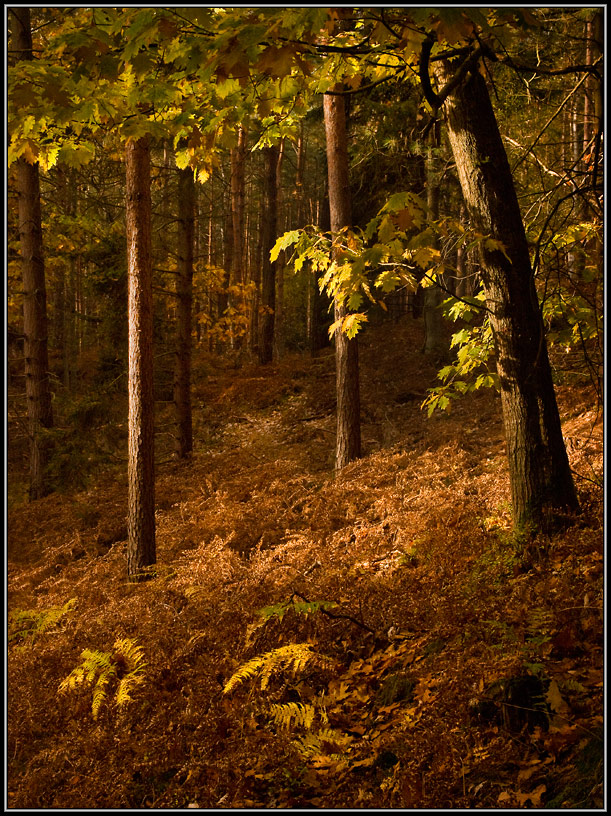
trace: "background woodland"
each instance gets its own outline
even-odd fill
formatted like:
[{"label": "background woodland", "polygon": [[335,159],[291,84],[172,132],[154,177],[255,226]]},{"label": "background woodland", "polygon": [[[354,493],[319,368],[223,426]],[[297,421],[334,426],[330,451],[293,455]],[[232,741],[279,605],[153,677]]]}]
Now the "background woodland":
[{"label": "background woodland", "polygon": [[8,472],[8,803],[10,807],[602,807],[603,257],[603,9],[352,9],[42,8],[7,8],[8,60],[7,468]]}]

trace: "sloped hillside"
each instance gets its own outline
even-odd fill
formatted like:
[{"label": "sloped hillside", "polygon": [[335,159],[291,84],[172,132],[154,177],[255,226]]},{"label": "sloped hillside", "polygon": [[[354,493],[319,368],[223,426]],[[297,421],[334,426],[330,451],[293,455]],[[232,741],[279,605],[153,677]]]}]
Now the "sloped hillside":
[{"label": "sloped hillside", "polygon": [[[334,363],[330,351],[314,359],[296,354],[266,368],[252,364],[230,369],[202,353],[195,366],[196,453],[190,464],[161,463],[156,481],[158,577],[142,585],[125,582],[125,477],[121,470],[103,475],[84,492],[53,496],[9,511],[8,805],[21,808],[311,808],[603,807],[603,640],[602,417],[585,389],[561,384],[558,391],[567,443],[582,502],[583,513],[561,534],[527,544],[511,536],[507,474],[498,402],[493,393],[472,393],[446,414],[428,418],[419,408],[436,371],[420,354],[420,325],[409,321],[367,330],[361,345],[364,457],[333,477]],[[80,664],[85,672],[62,685]]]}]

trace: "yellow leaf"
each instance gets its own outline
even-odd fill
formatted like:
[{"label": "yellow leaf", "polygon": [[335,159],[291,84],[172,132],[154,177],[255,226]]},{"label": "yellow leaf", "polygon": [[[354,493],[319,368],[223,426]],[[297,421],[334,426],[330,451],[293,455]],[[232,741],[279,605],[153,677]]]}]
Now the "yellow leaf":
[{"label": "yellow leaf", "polygon": [[23,155],[26,160],[29,164],[35,164],[38,159],[38,146],[33,142],[27,140],[24,146]]}]

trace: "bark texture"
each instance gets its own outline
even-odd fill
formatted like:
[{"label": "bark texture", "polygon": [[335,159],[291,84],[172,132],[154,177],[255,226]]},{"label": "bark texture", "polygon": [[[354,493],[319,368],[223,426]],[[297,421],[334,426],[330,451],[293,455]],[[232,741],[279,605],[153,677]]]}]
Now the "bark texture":
[{"label": "bark texture", "polygon": [[128,269],[128,318],[129,322],[128,385],[129,408],[128,481],[128,535],[127,558],[128,575],[132,581],[146,577],[145,569],[156,562],[155,531],[153,345],[153,317],[151,239],[150,156],[148,136],[127,143],[125,150],[126,172],[126,226]]},{"label": "bark texture", "polygon": [[[337,413],[337,426],[335,468],[338,472],[353,460],[361,456],[360,407],[358,349],[357,338],[350,339],[339,328],[335,334]],[[344,98],[339,95],[326,94],[323,98],[328,174],[330,225],[333,233],[337,233],[342,227],[351,226],[352,221]],[[334,304],[335,321],[342,320],[348,313],[344,304],[337,300]]]},{"label": "bark texture", "polygon": [[[48,330],[45,275],[41,212],[39,171],[38,164],[30,164],[23,158],[19,158],[16,167],[17,190],[23,293],[25,379],[30,453],[30,500],[36,500],[48,494],[50,489],[47,469],[50,455],[50,442],[44,431],[53,426],[53,418],[49,377],[48,352]],[[13,48],[17,53],[17,59],[32,59],[32,41],[30,21],[30,11],[28,7],[15,7],[10,9],[13,16]]]},{"label": "bark texture", "polygon": [[[484,78],[476,69],[447,98],[444,111],[465,202],[473,225],[483,233],[502,243],[506,253],[484,245],[481,251],[481,272],[494,338],[508,456],[514,521],[517,529],[547,529],[558,511],[577,510],[578,502],[562,434],[543,325],[522,219],[510,169]],[[455,75],[449,62],[437,63],[436,71],[441,87]]]},{"label": "bark texture", "polygon": [[176,355],[173,392],[177,425],[175,451],[178,458],[188,458],[193,449],[191,391],[192,319],[193,303],[193,279],[195,224],[195,186],[193,172],[190,168],[179,170],[178,196],[179,200],[178,237],[178,264],[176,284],[177,300],[177,322]]},{"label": "bark texture", "polygon": [[259,357],[261,364],[266,364],[272,361],[273,354],[276,298],[276,264],[270,260],[270,252],[274,244],[277,233],[277,174],[279,150],[278,146],[265,147],[266,159],[265,190],[265,214],[261,226],[262,257],[261,268],[261,303]]}]

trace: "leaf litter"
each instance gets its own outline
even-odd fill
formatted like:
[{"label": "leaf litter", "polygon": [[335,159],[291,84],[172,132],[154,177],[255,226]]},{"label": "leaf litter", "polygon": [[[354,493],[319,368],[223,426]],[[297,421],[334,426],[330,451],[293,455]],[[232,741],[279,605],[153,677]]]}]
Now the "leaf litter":
[{"label": "leaf litter", "polygon": [[[118,470],[82,491],[8,509],[8,611],[58,609],[74,598],[75,606],[32,642],[8,649],[8,804],[22,808],[323,807],[451,808],[572,806],[602,806],[602,770],[598,774],[595,748],[602,732],[602,423],[584,389],[558,386],[564,430],[584,509],[580,518],[564,532],[524,549],[511,536],[508,479],[498,401],[491,392],[474,392],[455,404],[450,413],[426,418],[419,399],[434,384],[436,367],[415,351],[421,344],[418,324],[408,320],[391,328],[369,328],[360,343],[364,457],[334,476],[334,358],[329,350],[312,359],[295,354],[267,367],[213,368],[202,353],[209,375],[194,382],[196,453],[190,463],[162,463],[157,469],[157,578],[144,584],[128,584],[125,577],[125,474]],[[58,695],[58,686],[78,664],[82,649],[109,650],[118,637],[136,640],[148,664],[132,701],[120,709],[108,702],[93,721],[87,694]],[[507,727],[508,698],[494,699],[489,689],[524,675],[542,677],[547,684],[544,706],[549,715],[548,728]],[[299,671],[274,671],[264,692],[256,682],[244,682],[228,695],[222,690],[237,669],[260,655],[290,653],[292,643],[322,656]],[[261,619],[258,611],[284,604],[285,613]]]}]

